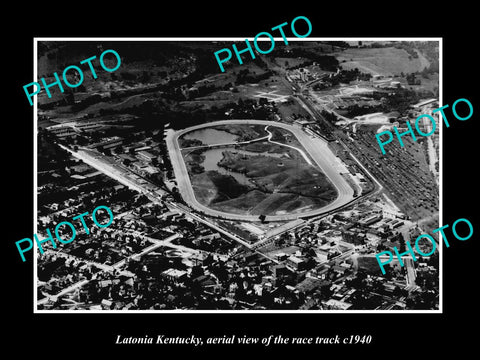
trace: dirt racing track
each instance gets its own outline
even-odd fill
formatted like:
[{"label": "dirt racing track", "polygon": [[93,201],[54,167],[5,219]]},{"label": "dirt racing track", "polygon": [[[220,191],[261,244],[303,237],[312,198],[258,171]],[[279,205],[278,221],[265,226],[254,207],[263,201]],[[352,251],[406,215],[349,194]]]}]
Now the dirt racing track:
[{"label": "dirt racing track", "polygon": [[245,120],[223,120],[199,125],[177,131],[169,130],[166,137],[167,146],[180,193],[187,204],[192,208],[207,215],[215,217],[233,220],[248,221],[259,221],[258,215],[236,214],[219,211],[208,207],[199,203],[195,197],[194,191],[191,184],[187,168],[182,156],[178,140],[183,134],[196,130],[221,125],[239,124],[250,125],[270,125],[276,127],[282,128],[294,134],[315,163],[330,180],[337,190],[338,194],[337,198],[332,202],[321,208],[298,213],[266,216],[266,221],[287,221],[305,217],[309,217],[323,214],[329,212],[345,205],[353,200],[354,191],[337,170],[339,161],[327,146],[327,142],[320,138],[310,136],[299,127],[272,121],[258,120]]}]

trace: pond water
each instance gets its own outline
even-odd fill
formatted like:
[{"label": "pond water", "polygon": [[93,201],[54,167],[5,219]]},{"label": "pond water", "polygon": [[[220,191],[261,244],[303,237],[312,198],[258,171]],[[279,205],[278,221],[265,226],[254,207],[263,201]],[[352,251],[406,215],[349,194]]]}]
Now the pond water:
[{"label": "pond water", "polygon": [[[200,165],[202,165],[206,171],[212,170],[224,175],[230,175],[234,177],[239,184],[250,186],[253,185],[246,176],[240,173],[233,172],[217,165],[221,161],[223,157],[222,153],[225,151],[229,151],[252,156],[264,155],[270,157],[281,158],[282,154],[277,153],[259,152],[254,152],[237,149],[227,146],[225,147],[209,149],[203,152],[205,159]],[[230,133],[212,128],[206,128],[193,131],[183,135],[183,138],[188,139],[195,139],[200,140],[203,144],[207,145],[229,143],[237,141],[237,136]]]},{"label": "pond water", "polygon": [[221,148],[210,149],[204,152],[205,158],[204,162],[202,164],[206,171],[212,170],[216,171],[221,174],[226,175],[231,175],[236,179],[239,184],[252,186],[252,184],[247,177],[243,174],[229,171],[226,169],[217,165],[223,157],[223,151],[235,151],[234,148],[225,147]]}]

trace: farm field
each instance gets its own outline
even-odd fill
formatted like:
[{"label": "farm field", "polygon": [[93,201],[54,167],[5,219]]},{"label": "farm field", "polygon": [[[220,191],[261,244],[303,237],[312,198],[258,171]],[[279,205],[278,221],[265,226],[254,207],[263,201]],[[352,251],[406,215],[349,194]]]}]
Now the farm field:
[{"label": "farm field", "polygon": [[409,59],[409,55],[405,50],[392,47],[384,48],[350,48],[335,54],[340,63],[342,68],[346,70],[357,68],[362,72],[374,75],[393,76],[402,73],[410,73],[423,70],[423,68],[428,66],[429,62],[420,53],[418,58]]}]

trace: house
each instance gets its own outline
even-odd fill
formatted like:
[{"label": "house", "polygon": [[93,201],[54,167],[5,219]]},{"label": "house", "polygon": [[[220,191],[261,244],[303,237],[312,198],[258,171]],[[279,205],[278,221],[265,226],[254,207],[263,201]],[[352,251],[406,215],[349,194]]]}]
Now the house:
[{"label": "house", "polygon": [[177,283],[181,282],[185,280],[187,276],[187,272],[186,271],[169,268],[161,273],[161,275],[174,282]]},{"label": "house", "polygon": [[342,266],[334,265],[332,268],[334,272],[341,274],[339,275],[344,275],[346,270],[347,270],[347,268]]},{"label": "house", "polygon": [[381,220],[382,219],[382,215],[374,215],[360,221],[359,223],[363,225],[371,225]]},{"label": "house", "polygon": [[143,151],[138,151],[138,155],[139,157],[148,161],[152,161],[153,159],[157,157],[157,156],[147,151],[141,150]]},{"label": "house", "polygon": [[315,253],[319,262],[324,262],[328,260],[328,251],[318,249],[314,249]]},{"label": "house", "polygon": [[329,299],[325,304],[327,307],[333,309],[346,310],[352,306],[352,304],[350,303],[345,302],[333,299]]}]

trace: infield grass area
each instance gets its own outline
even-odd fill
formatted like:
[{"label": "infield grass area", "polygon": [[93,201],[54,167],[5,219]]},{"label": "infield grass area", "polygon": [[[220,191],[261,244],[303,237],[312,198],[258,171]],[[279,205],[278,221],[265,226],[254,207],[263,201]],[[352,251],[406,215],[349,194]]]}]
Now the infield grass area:
[{"label": "infield grass area", "polygon": [[[334,200],[338,194],[336,189],[319,167],[306,161],[301,152],[307,153],[296,137],[288,130],[271,126],[234,124],[231,126],[223,125],[183,134],[178,143],[189,145],[202,145],[190,152],[183,150],[183,157],[197,201],[201,204],[213,209],[235,214],[266,215],[277,215],[303,212],[323,207]],[[239,144],[219,146],[213,149],[207,145],[232,143],[232,133]],[[255,143],[241,144],[241,142],[250,141],[263,138]],[[221,131],[226,133],[222,139]],[[269,139],[263,139],[269,134]],[[185,138],[191,139],[186,143]]]}]

